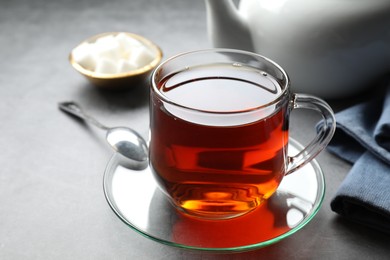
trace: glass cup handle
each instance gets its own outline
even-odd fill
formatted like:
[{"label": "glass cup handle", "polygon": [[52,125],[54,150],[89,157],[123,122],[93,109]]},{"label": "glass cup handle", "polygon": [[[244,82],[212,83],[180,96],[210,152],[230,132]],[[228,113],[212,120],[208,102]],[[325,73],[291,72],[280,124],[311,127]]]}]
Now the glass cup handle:
[{"label": "glass cup handle", "polygon": [[319,126],[319,128],[315,137],[304,149],[297,154],[293,156],[288,156],[288,162],[286,174],[287,175],[297,170],[309,162],[315,157],[327,146],[334,134],[336,126],[336,121],[333,112],[331,108],[326,102],[319,98],[310,95],[302,94],[293,94],[290,105],[292,109],[301,109],[299,108],[314,110],[318,112],[322,115],[323,121]]}]

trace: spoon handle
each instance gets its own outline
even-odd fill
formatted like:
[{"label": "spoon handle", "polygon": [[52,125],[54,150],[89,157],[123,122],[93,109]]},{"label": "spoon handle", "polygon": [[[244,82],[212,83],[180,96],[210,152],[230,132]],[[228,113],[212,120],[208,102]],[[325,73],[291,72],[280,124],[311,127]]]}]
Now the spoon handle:
[{"label": "spoon handle", "polygon": [[61,110],[75,116],[84,120],[104,130],[108,130],[110,128],[102,124],[95,119],[84,112],[78,104],[72,101],[68,101],[66,102],[60,102],[58,105],[60,110]]}]

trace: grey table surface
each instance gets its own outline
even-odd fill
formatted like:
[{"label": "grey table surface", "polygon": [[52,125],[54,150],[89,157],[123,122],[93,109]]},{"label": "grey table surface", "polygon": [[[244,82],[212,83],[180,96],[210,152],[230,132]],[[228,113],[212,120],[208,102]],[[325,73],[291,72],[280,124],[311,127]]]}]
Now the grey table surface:
[{"label": "grey table surface", "polygon": [[[75,100],[106,124],[130,126],[146,138],[148,134],[148,97],[147,86],[123,93],[99,91],[73,70],[68,61],[69,51],[82,40],[95,34],[108,31],[127,31],[140,34],[159,44],[166,58],[180,52],[211,47],[207,34],[205,6],[203,0],[184,1],[180,0],[63,0],[18,0],[6,1],[2,0],[0,4],[0,158],[0,259],[286,259],[390,259],[389,235],[344,220],[331,211],[329,204],[339,185],[348,172],[351,166],[325,151],[316,158],[325,173],[327,188],[324,204],[314,219],[300,231],[276,244],[259,250],[234,254],[212,254],[179,249],[160,244],[143,237],[122,223],[111,210],[104,197],[102,186],[103,173],[112,152],[105,142],[103,132],[76,122],[58,110],[57,102],[67,100]],[[312,113],[294,112],[291,124],[291,135],[303,144],[309,141],[314,131],[312,126],[318,119]],[[346,101],[330,102],[337,110]]]}]

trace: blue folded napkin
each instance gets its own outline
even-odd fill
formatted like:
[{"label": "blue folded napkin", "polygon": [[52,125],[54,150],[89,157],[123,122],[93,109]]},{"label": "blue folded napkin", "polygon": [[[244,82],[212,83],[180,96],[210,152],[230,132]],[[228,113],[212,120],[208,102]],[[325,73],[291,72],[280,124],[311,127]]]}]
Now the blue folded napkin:
[{"label": "blue folded napkin", "polygon": [[390,233],[390,82],[387,82],[386,87],[384,88],[368,102],[361,103],[346,109],[336,114],[337,127],[336,132],[331,142],[328,147],[329,151],[350,162],[353,163],[353,167],[339,188],[331,203],[332,210],[349,219],[372,227]]}]

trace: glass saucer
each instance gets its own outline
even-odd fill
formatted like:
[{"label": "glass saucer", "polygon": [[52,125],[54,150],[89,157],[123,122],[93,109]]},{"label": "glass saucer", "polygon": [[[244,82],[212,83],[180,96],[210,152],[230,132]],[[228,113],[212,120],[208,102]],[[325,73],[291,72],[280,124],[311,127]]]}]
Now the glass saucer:
[{"label": "glass saucer", "polygon": [[[227,220],[203,220],[180,213],[173,207],[157,186],[149,167],[143,170],[133,170],[126,168],[118,155],[113,155],[106,168],[103,183],[105,196],[111,208],[122,221],[137,232],[157,242],[177,247],[197,250],[227,252],[242,251],[257,249],[277,242],[293,234],[307,224],[319,210],[324,197],[325,187],[324,177],[321,169],[317,162],[313,160],[297,171],[285,177],[274,195],[253,211],[243,216]],[[297,142],[290,139],[289,154],[296,154],[303,147]]]}]

